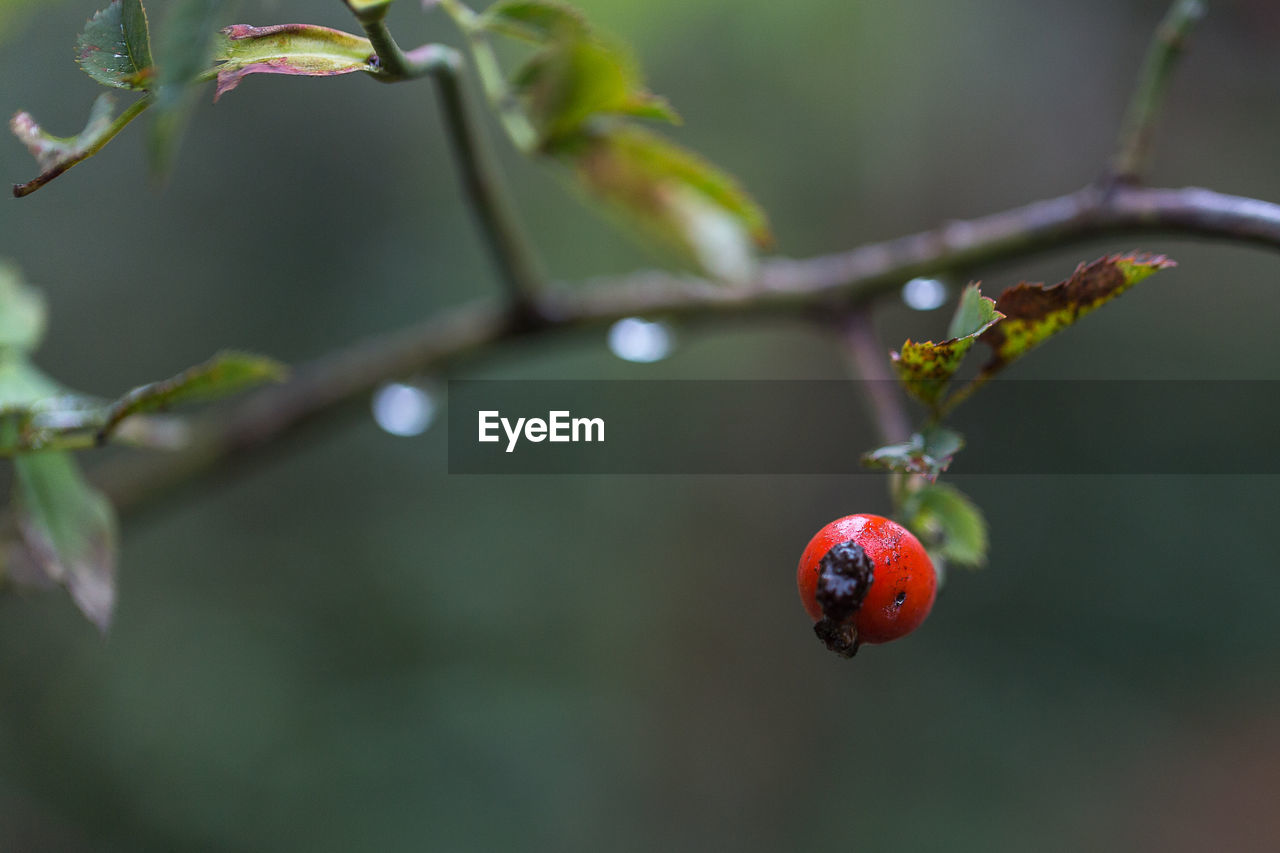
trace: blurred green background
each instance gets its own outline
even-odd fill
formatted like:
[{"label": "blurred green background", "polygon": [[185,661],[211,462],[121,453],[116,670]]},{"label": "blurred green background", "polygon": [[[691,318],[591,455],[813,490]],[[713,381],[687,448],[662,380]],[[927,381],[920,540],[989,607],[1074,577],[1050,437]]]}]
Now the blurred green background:
[{"label": "blurred green background", "polygon": [[[810,534],[846,512],[888,510],[882,477],[448,477],[441,425],[414,439],[393,438],[363,415],[283,449],[244,477],[186,495],[125,525],[117,623],[104,641],[61,592],[0,599],[0,851],[347,850],[1274,850],[1280,847],[1280,606],[1274,477],[971,477],[958,482],[987,510],[994,541],[989,569],[952,576],[927,625],[909,639],[842,662],[819,648],[794,593],[794,563]],[[66,384],[106,396],[236,345],[295,361],[497,288],[452,173],[429,86],[255,76],[212,108],[203,97],[166,188],[148,181],[141,126],[31,198],[0,202],[0,246],[50,298],[53,325],[39,361]],[[740,176],[772,214],[782,253],[798,255],[847,247],[1077,188],[1104,164],[1146,41],[1165,5],[1152,1],[579,0],[595,21],[635,44],[655,91],[668,95],[688,119],[674,134]],[[1018,366],[1016,377],[1280,379],[1274,341],[1280,256],[1253,249],[1151,238],[1107,241],[980,273],[997,289],[1022,277],[1054,280],[1105,251],[1150,248],[1181,262]],[[1177,78],[1157,146],[1152,179],[1280,200],[1280,9],[1262,0],[1212,7]],[[677,330],[679,349],[659,365],[629,365],[608,354],[603,333],[521,344],[453,373],[454,377],[833,378],[843,371],[836,344],[794,321]],[[98,88],[73,65],[71,43],[96,2],[64,0],[27,17],[0,48],[1,112],[29,109],[55,133],[78,130]],[[572,280],[656,263],[566,194],[555,174],[517,160],[494,134],[528,225],[553,275]],[[340,2],[241,2],[239,19],[257,25],[296,20],[354,28]],[[878,315],[885,342],[941,332],[948,312],[916,313],[893,300]],[[403,43],[452,38],[449,23],[405,0],[391,15]],[[0,140],[3,181],[35,174],[25,150]]]}]

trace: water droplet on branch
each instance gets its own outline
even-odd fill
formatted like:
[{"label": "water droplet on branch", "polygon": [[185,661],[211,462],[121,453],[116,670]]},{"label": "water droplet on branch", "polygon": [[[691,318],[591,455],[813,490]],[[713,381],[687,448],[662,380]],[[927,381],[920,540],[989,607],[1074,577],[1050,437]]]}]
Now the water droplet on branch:
[{"label": "water droplet on branch", "polygon": [[947,288],[944,282],[938,279],[918,277],[910,280],[902,287],[901,296],[904,303],[910,308],[921,311],[929,311],[940,307],[946,302],[948,295]]},{"label": "water droplet on branch", "polygon": [[394,382],[381,386],[374,394],[372,400],[372,413],[377,424],[385,431],[393,435],[407,437],[419,435],[426,431],[434,421],[437,410],[437,405],[431,394],[425,389],[416,385]]},{"label": "water droplet on branch", "polygon": [[653,363],[666,358],[672,351],[674,344],[674,336],[670,328],[662,322],[651,322],[634,316],[617,321],[610,329],[608,335],[608,346],[615,355],[624,360],[637,363]]}]

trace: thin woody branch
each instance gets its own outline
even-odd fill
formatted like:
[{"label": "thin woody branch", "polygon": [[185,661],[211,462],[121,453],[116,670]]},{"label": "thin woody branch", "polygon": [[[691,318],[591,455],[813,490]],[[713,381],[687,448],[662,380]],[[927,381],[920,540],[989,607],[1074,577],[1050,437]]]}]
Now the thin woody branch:
[{"label": "thin woody branch", "polygon": [[852,369],[864,383],[867,398],[871,405],[882,441],[887,444],[905,441],[911,433],[911,423],[900,388],[893,378],[886,353],[878,338],[869,305],[861,304],[848,311],[840,320],[839,331],[844,348]]},{"label": "thin woody branch", "polygon": [[430,75],[436,83],[442,122],[462,180],[465,198],[477,218],[483,238],[509,295],[514,312],[530,322],[538,322],[531,297],[543,287],[543,278],[537,258],[515,212],[497,163],[491,155],[478,123],[468,108],[462,89],[461,73],[464,62],[457,50],[441,44],[427,44],[407,53],[401,51],[386,29],[381,14],[361,22],[375,47],[382,66],[376,79],[391,83]]},{"label": "thin woody branch", "polygon": [[463,96],[460,77],[461,61],[456,53],[450,50],[432,68],[441,104],[441,111],[452,149],[460,171],[466,196],[478,220],[482,233],[507,289],[515,313],[531,323],[539,322],[534,296],[543,289],[543,277],[534,252],[515,213],[504,182]]},{"label": "thin woody branch", "polygon": [[1124,118],[1116,156],[1112,163],[1113,177],[1123,180],[1137,180],[1145,166],[1156,122],[1174,69],[1185,48],[1192,28],[1205,12],[1203,0],[1176,0],[1156,30],[1144,61],[1137,85]]},{"label": "thin woody branch", "polygon": [[763,264],[757,281],[737,289],[695,278],[653,272],[598,280],[586,287],[549,290],[533,298],[542,323],[532,326],[517,321],[506,306],[479,302],[446,312],[421,324],[360,343],[298,368],[293,379],[213,410],[194,421],[194,439],[186,450],[170,454],[122,457],[91,469],[91,475],[123,511],[137,507],[178,485],[227,468],[229,464],[365,400],[372,389],[389,380],[429,371],[516,340],[606,324],[631,315],[711,319],[842,309],[890,293],[911,277],[968,271],[1092,239],[1157,233],[1213,239],[1280,249],[1280,205],[1193,188],[1157,189],[1118,185],[1106,190],[1094,187],[978,219],[951,222],[933,230],[840,253],[799,260],[774,259]]}]

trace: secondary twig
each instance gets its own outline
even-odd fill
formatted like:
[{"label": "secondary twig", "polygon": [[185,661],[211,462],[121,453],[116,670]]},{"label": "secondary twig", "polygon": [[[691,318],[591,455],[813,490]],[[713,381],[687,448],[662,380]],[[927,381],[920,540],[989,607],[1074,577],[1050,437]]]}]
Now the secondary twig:
[{"label": "secondary twig", "polygon": [[845,351],[853,369],[862,382],[861,389],[870,402],[882,440],[887,444],[905,441],[911,432],[910,422],[899,387],[891,375],[887,352],[878,339],[869,307],[864,304],[854,307],[841,319],[840,332]]},{"label": "secondary twig", "polygon": [[542,277],[535,256],[505,191],[505,185],[463,97],[460,76],[460,59],[451,50],[446,61],[439,61],[432,70],[441,102],[441,110],[452,148],[460,169],[467,198],[477,217],[491,254],[497,265],[517,313],[527,321],[538,320],[535,296],[542,288]]},{"label": "secondary twig", "polygon": [[297,369],[293,379],[215,409],[194,421],[195,438],[185,451],[141,457],[134,454],[94,468],[90,474],[125,511],[179,483],[192,480],[296,431],[300,426],[334,413],[389,380],[422,372],[524,335],[542,334],[610,323],[626,316],[737,317],[750,313],[784,313],[824,305],[837,296],[853,304],[897,289],[906,279],[1003,262],[1087,239],[1156,232],[1203,237],[1280,248],[1280,205],[1193,188],[1160,190],[1121,185],[1106,193],[1092,188],[975,220],[949,223],[934,230],[841,253],[802,260],[765,261],[756,282],[737,288],[653,272],[600,281],[584,289],[561,288],[538,294],[533,301],[545,322],[534,327],[517,323],[503,306],[480,302],[446,312],[422,324],[346,348]]},{"label": "secondary twig", "polygon": [[421,76],[424,70],[416,65],[415,60],[406,54],[392,36],[385,22],[388,9],[388,5],[354,6],[348,1],[349,7],[364,30],[377,56],[380,76],[384,81],[393,82]]},{"label": "secondary twig", "polygon": [[1113,177],[1124,180],[1137,180],[1145,166],[1156,121],[1174,68],[1185,47],[1192,27],[1204,14],[1205,8],[1201,0],[1175,0],[1158,27],[1146,54],[1137,85],[1127,110],[1120,135],[1117,152],[1112,164]]},{"label": "secondary twig", "polygon": [[[154,97],[148,94],[129,105],[120,115],[113,119],[104,131],[89,145],[53,168],[45,170],[37,177],[23,184],[15,184],[12,190],[14,197],[21,198],[33,193],[74,166],[95,155],[130,123],[154,103]],[[34,127],[34,121],[28,113],[20,112],[13,117],[10,126],[19,139],[23,139],[25,127]],[[109,96],[100,96],[100,102],[105,97],[110,104]]]},{"label": "secondary twig", "polygon": [[533,250],[514,211],[498,166],[492,157],[478,125],[467,107],[461,84],[462,60],[456,49],[440,44],[428,44],[405,53],[395,42],[382,19],[385,9],[380,14],[359,18],[375,50],[381,66],[374,77],[384,82],[395,82],[431,75],[436,82],[442,118],[452,151],[458,163],[467,202],[477,216],[485,241],[510,297],[514,314],[528,324],[540,322],[533,297],[542,287],[543,278]]}]

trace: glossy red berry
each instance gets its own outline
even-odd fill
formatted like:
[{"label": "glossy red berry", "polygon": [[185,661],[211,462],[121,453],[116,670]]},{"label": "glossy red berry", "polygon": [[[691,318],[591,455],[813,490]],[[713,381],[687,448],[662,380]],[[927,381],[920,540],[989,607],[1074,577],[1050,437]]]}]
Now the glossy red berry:
[{"label": "glossy red berry", "polygon": [[833,651],[852,657],[860,644],[884,643],[904,636],[919,626],[929,614],[935,600],[937,581],[932,561],[916,537],[896,522],[876,515],[856,514],[835,520],[818,531],[803,552],[798,566],[797,583],[804,608],[815,621],[815,631]]}]

